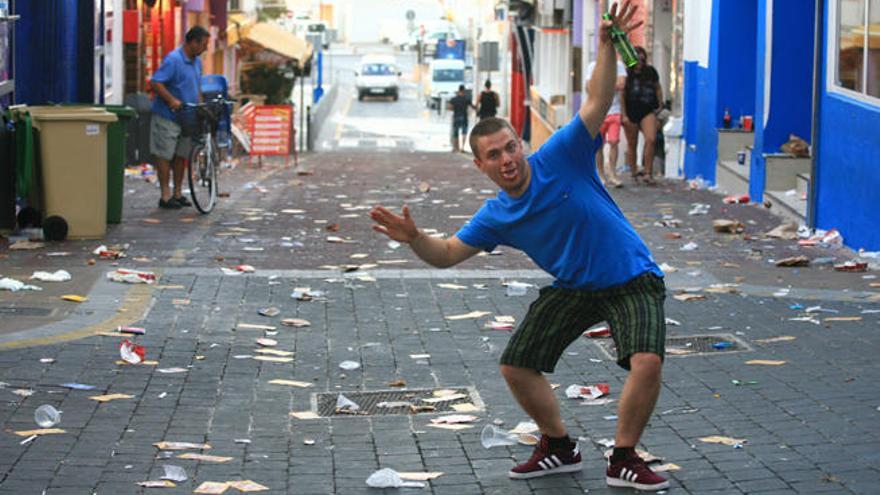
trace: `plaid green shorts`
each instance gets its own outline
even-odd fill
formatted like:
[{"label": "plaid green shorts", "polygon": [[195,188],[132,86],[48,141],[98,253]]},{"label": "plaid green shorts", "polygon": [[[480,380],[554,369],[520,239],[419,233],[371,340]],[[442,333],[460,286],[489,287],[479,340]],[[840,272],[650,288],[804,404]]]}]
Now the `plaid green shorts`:
[{"label": "plaid green shorts", "polygon": [[501,358],[501,364],[538,370],[552,373],[564,350],[590,327],[602,321],[608,321],[617,351],[617,364],[625,369],[630,370],[629,358],[633,353],[648,352],[657,354],[663,359],[665,352],[665,316],[664,312],[665,286],[663,279],[651,273],[645,273],[622,285],[596,291],[557,288],[549,286],[541,289],[539,297],[531,305],[523,321],[509,342]]}]

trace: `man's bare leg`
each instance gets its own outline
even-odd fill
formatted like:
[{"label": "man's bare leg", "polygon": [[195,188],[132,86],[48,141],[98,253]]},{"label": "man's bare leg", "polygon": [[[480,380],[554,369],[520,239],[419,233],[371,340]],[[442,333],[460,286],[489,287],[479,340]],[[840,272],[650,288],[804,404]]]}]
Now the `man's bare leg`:
[{"label": "man's bare leg", "polygon": [[170,166],[169,161],[156,157],[157,167],[157,174],[159,182],[161,194],[161,199],[164,201],[168,201],[171,197],[171,190],[169,186],[170,172]]},{"label": "man's bare leg", "polygon": [[176,199],[182,196],[182,184],[186,167],[185,160],[181,157],[175,156],[173,164],[173,176],[174,180],[173,195]]},{"label": "man's bare leg", "polygon": [[650,114],[642,120],[640,125],[644,138],[643,163],[643,168],[647,176],[648,180],[653,181],[653,166],[656,142],[656,137],[658,130],[658,120],[654,114]]},{"label": "man's bare leg", "polygon": [[624,131],[627,141],[627,148],[625,156],[625,160],[630,170],[630,173],[634,180],[635,180],[639,171],[637,161],[637,153],[638,135],[639,129],[637,125],[630,123],[624,124]]},{"label": "man's bare leg", "polygon": [[610,185],[606,174],[606,169],[604,160],[604,156],[603,147],[600,147],[596,153],[596,157],[595,159],[598,172],[600,177],[603,184]]},{"label": "man's bare leg", "polygon": [[613,185],[617,185],[621,183],[617,175],[616,170],[619,151],[619,143],[614,143],[609,143],[609,161],[605,164],[606,170],[605,177],[609,178]]},{"label": "man's bare leg", "polygon": [[562,422],[558,403],[550,385],[542,373],[535,370],[507,365],[501,365],[501,372],[507,382],[512,393],[522,408],[537,424],[542,434],[552,438],[561,438],[567,435],[566,428]]},{"label": "man's bare leg", "polygon": [[662,361],[657,354],[645,352],[632,354],[630,360],[631,370],[625,383],[621,396],[618,411],[618,418],[615,441],[615,447],[635,447],[654,409],[660,390]]}]

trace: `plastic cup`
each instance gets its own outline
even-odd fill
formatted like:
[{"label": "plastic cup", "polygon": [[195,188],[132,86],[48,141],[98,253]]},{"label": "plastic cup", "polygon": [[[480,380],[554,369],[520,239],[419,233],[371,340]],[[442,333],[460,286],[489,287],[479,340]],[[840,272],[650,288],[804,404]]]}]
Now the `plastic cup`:
[{"label": "plastic cup", "polygon": [[746,154],[745,151],[741,151],[737,152],[737,163],[740,165],[744,165],[745,163]]},{"label": "plastic cup", "polygon": [[747,116],[743,116],[743,127],[745,131],[750,132],[752,131],[753,123],[753,119],[751,115],[745,115]]},{"label": "plastic cup", "polygon": [[519,439],[517,435],[512,434],[491,424],[484,427],[481,433],[481,443],[484,448],[490,448],[498,446],[507,446],[517,444]]},{"label": "plastic cup", "polygon": [[34,419],[37,425],[43,428],[50,428],[60,423],[62,412],[54,408],[53,406],[46,404],[47,405],[42,405],[37,408],[34,413]]}]

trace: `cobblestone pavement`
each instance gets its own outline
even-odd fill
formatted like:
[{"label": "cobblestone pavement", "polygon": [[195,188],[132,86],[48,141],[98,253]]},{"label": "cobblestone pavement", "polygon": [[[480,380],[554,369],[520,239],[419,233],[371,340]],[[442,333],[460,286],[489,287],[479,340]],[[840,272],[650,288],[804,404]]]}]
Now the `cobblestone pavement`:
[{"label": "cobblestone pavement", "polygon": [[[2,251],[0,274],[25,278],[35,269],[68,268],[75,280],[61,284],[43,283],[44,292],[2,293],[0,328],[0,493],[191,493],[204,481],[252,480],[270,488],[266,493],[379,493],[363,482],[376,468],[444,472],[419,493],[625,493],[605,487],[600,439],[613,438],[615,405],[587,405],[563,397],[567,385],[607,382],[616,400],[625,378],[601,340],[583,338],[568,349],[550,380],[558,385],[563,417],[585,453],[583,472],[527,481],[508,480],[507,469],[530,455],[527,445],[483,449],[478,438],[483,425],[501,421],[509,429],[525,419],[497,372],[497,361],[510,333],[483,328],[493,314],[522,318],[537,289],[522,297],[508,297],[501,281],[514,280],[540,285],[551,282],[525,256],[503,247],[497,256],[478,256],[451,270],[431,270],[408,251],[371,232],[365,209],[376,202],[392,206],[408,202],[419,225],[449,235],[490,195],[491,184],[460,154],[331,153],[304,157],[301,169],[239,167],[223,174],[223,190],[230,194],[210,216],[155,210],[157,191],[147,182],[128,180],[124,224],[111,228],[106,243],[130,243],[120,266],[158,271],[159,286],[125,286],[105,281],[103,274],[116,267],[104,259],[88,265],[96,241],[69,242],[33,251]],[[720,196],[669,182],[658,188],[628,187],[613,194],[661,261],[679,269],[668,276],[667,316],[681,324],[667,328],[671,338],[716,334],[736,344],[732,352],[713,351],[667,357],[662,395],[641,447],[681,468],[669,473],[673,493],[874,493],[880,462],[877,339],[880,319],[876,280],[826,267],[778,268],[770,261],[789,256],[853,258],[852,251],[797,247],[795,241],[765,240],[760,235],[780,222],[761,206],[723,205]],[[479,408],[472,428],[453,431],[429,426],[436,414],[348,416],[297,419],[290,412],[317,411],[318,395],[393,390],[394,381],[405,381],[407,391],[444,388],[465,391]],[[123,324],[145,327],[146,334],[135,338],[155,365],[119,365],[119,337],[94,335]],[[61,434],[44,435],[25,443],[15,432],[36,428],[32,412],[43,403],[62,409]],[[211,449],[188,451],[232,458],[226,462],[182,459],[153,447],[159,441],[208,443]],[[140,488],[136,482],[160,479],[165,463],[184,467],[190,479],[173,488]],[[736,290],[702,291],[707,300],[684,302],[670,297],[684,289],[737,282]],[[289,362],[259,361],[258,343],[265,336],[278,342],[272,349],[293,353]],[[717,234],[710,227],[713,218],[737,218],[746,224],[746,234]],[[305,286],[324,295],[308,302],[293,299],[290,293]],[[742,448],[700,441],[713,434],[742,440]],[[219,268],[253,264],[256,273],[226,276]],[[693,202],[711,204],[708,216],[688,216]],[[682,220],[678,229],[654,225],[664,214]],[[279,324],[285,318],[303,318],[312,324],[300,329]],[[59,301],[59,294],[89,295],[83,304]],[[116,393],[134,396],[102,403],[89,397]],[[447,319],[473,310],[490,312],[477,319]],[[269,383],[277,379],[304,381],[309,388]],[[69,381],[93,385],[92,391],[63,388]],[[280,310],[277,316],[260,316],[257,311],[272,305]],[[786,361],[778,366],[745,364],[750,360]],[[349,359],[361,367],[347,371],[338,366]],[[691,240],[700,246],[692,252],[678,249]],[[327,236],[338,236],[352,243],[328,243]],[[814,305],[831,312],[804,312]],[[274,332],[248,326],[274,325]],[[784,335],[795,339],[761,342]],[[362,266],[346,273],[343,265]],[[673,341],[668,346],[693,350]]]}]

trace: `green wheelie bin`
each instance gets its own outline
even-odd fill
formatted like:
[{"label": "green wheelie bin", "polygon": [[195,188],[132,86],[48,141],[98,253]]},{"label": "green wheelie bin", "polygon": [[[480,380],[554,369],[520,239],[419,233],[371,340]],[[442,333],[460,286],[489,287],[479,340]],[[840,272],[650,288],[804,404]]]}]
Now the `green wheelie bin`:
[{"label": "green wheelie bin", "polygon": [[127,130],[129,120],[138,116],[133,108],[122,105],[98,105],[96,106],[116,115],[119,120],[108,125],[107,142],[107,224],[116,224],[121,223],[123,203],[124,175],[126,156]]}]

